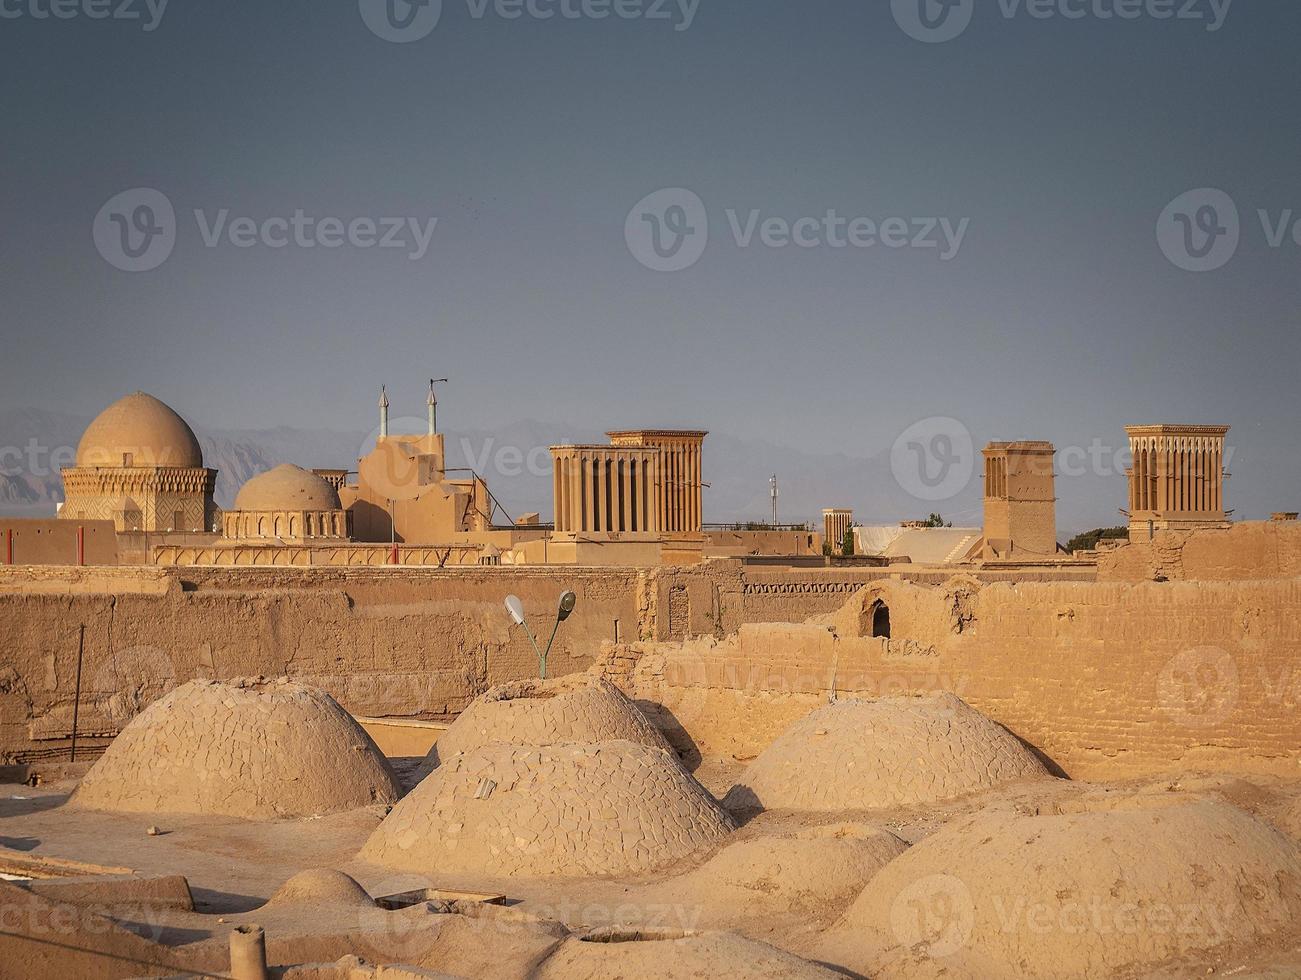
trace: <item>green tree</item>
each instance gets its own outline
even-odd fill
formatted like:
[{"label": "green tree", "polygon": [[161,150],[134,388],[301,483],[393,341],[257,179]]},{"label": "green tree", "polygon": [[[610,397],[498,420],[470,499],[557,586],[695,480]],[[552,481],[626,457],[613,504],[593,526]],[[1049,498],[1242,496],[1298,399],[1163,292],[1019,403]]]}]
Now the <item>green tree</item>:
[{"label": "green tree", "polygon": [[1072,553],[1076,551],[1093,551],[1101,540],[1128,539],[1129,535],[1128,527],[1113,527],[1111,528],[1099,528],[1076,535],[1066,544],[1066,551]]},{"label": "green tree", "polygon": [[931,513],[927,519],[922,524],[926,527],[936,528],[953,527],[952,522],[945,522],[941,514],[937,513]]},{"label": "green tree", "polygon": [[852,557],[855,553],[855,544],[853,528],[851,527],[845,530],[841,544],[841,554],[846,557]]}]

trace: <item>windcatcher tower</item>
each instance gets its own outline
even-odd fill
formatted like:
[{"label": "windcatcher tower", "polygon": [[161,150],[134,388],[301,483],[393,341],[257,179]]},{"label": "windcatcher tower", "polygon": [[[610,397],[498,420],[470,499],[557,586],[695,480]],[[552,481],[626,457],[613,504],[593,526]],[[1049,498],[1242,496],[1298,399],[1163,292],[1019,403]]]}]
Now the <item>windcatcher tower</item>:
[{"label": "windcatcher tower", "polygon": [[1055,514],[1054,446],[1046,441],[992,442],[983,451],[985,462],[984,521],[985,559],[1052,557],[1057,553]]},{"label": "windcatcher tower", "polygon": [[1129,471],[1129,506],[1131,541],[1148,537],[1159,530],[1186,530],[1225,525],[1228,521],[1224,484],[1226,480],[1224,441],[1230,426],[1161,424],[1126,426],[1133,462]]}]

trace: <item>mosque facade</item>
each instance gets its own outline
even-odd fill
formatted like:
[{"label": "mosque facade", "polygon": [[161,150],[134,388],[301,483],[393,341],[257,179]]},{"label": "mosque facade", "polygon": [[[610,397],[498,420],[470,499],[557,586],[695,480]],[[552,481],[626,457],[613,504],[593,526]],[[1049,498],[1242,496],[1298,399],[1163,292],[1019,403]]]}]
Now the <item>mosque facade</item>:
[{"label": "mosque facade", "polygon": [[151,395],[136,391],[109,406],[88,427],[78,445],[75,466],[63,469],[65,500],[58,517],[81,521],[111,521],[118,532],[213,532],[218,512],[213,500],[217,471],[204,467],[202,449],[192,429],[175,411]]}]

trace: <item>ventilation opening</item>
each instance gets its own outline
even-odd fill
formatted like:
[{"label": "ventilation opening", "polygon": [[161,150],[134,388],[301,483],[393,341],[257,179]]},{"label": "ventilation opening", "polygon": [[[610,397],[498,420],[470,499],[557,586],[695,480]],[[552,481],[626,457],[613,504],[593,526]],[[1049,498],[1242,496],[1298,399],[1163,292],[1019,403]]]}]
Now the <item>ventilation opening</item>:
[{"label": "ventilation opening", "polygon": [[373,899],[376,905],[388,911],[396,911],[424,904],[432,904],[438,911],[447,912],[460,911],[463,905],[494,905],[505,906],[506,896],[497,894],[464,892],[431,888],[418,888],[412,890]]},{"label": "ventilation opening", "polygon": [[890,613],[888,606],[883,602],[879,600],[873,604],[871,611],[871,637],[877,637],[890,638],[891,634]]}]

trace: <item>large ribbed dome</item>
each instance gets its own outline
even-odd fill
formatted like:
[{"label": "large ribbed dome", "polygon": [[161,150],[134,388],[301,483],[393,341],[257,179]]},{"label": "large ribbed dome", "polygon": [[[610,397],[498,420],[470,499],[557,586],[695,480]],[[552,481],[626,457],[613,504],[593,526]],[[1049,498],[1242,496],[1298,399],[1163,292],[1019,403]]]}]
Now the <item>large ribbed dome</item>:
[{"label": "large ribbed dome", "polygon": [[78,446],[76,461],[80,467],[154,467],[197,468],[203,466],[202,451],[193,430],[174,410],[156,398],[143,392],[135,392],[110,405],[87,428]]},{"label": "large ribbed dome", "polygon": [[326,480],[293,464],[284,464],[247,481],[237,495],[234,509],[238,511],[328,511],[341,509],[338,493]]}]

